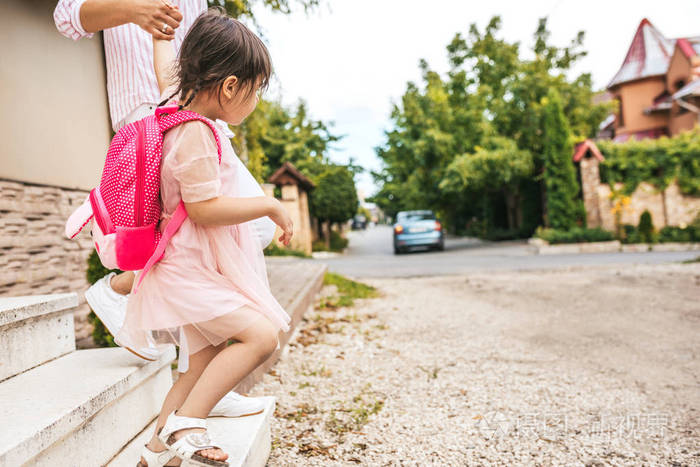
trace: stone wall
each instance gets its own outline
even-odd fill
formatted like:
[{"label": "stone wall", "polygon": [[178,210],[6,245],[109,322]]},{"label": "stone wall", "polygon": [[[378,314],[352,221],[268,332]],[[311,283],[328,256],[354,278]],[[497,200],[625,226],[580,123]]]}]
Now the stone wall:
[{"label": "stone wall", "polygon": [[83,202],[87,195],[85,191],[21,183],[12,181],[0,180],[0,296],[17,296],[77,292],[81,302],[75,313],[76,340],[80,340],[89,336],[92,330],[87,321],[88,308],[83,295],[88,286],[85,276],[87,258],[92,250],[92,242],[88,232],[83,232],[72,241],[64,236],[65,221],[72,211]]},{"label": "stone wall", "polygon": [[[621,224],[637,225],[641,214],[646,210],[650,212],[654,226],[658,229],[665,226],[677,226],[690,223],[700,212],[700,197],[689,196],[681,193],[678,184],[673,182],[663,192],[648,183],[642,181],[630,197],[630,203],[622,208]],[[610,196],[611,192],[610,186],[600,182],[598,160],[593,157],[583,157],[580,162],[582,189],[587,218],[587,227],[599,227],[611,231],[615,231],[615,216],[613,212],[614,203]],[[619,184],[616,188],[623,186]]]},{"label": "stone wall", "polygon": [[[684,196],[675,182],[671,184],[664,190],[660,191],[646,182],[641,182],[630,198],[629,205],[622,208],[621,224],[638,225],[641,214],[646,210],[650,212],[654,226],[659,229],[665,226],[678,226],[691,223],[700,212],[700,197]],[[613,203],[610,197],[611,190],[608,184],[600,184],[597,189],[599,202],[599,211],[601,215],[603,229],[615,231],[615,220],[612,211]]]}]

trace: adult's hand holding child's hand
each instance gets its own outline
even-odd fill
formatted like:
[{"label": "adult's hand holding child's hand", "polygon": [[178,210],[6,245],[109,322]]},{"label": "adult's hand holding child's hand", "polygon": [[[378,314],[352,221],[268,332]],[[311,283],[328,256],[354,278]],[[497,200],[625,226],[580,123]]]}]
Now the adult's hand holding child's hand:
[{"label": "adult's hand holding child's hand", "polygon": [[271,198],[274,202],[272,212],[268,217],[283,230],[283,234],[277,239],[286,246],[288,246],[293,234],[293,223],[289,215],[277,198]]},{"label": "adult's hand holding child's hand", "polygon": [[156,39],[165,40],[173,40],[175,36],[175,30],[180,24],[183,18],[182,14],[177,6],[173,6],[166,0],[131,0],[133,3],[133,17],[132,22],[136,24],[150,34]]}]

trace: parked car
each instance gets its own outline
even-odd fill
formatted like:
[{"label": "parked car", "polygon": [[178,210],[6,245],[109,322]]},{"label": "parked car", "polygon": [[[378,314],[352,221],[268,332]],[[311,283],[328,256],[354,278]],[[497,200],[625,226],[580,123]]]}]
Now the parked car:
[{"label": "parked car", "polygon": [[444,234],[441,223],[436,217],[432,210],[414,210],[410,211],[401,211],[397,213],[396,220],[393,227],[393,245],[395,254],[399,254],[415,246],[426,246],[440,250],[444,250]]},{"label": "parked car", "polygon": [[351,228],[353,230],[366,229],[367,225],[367,220],[365,216],[361,215],[357,214],[359,215],[355,215],[352,221]]}]

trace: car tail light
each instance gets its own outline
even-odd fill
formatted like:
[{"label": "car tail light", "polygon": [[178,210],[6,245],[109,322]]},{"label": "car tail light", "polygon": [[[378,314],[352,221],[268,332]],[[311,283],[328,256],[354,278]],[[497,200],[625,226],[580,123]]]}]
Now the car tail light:
[{"label": "car tail light", "polygon": [[395,233],[398,234],[402,233],[403,231],[404,230],[402,225],[396,225],[394,229]]},{"label": "car tail light", "polygon": [[435,226],[434,229],[438,231],[442,230],[441,229],[441,224],[440,222],[436,220],[435,222]]}]

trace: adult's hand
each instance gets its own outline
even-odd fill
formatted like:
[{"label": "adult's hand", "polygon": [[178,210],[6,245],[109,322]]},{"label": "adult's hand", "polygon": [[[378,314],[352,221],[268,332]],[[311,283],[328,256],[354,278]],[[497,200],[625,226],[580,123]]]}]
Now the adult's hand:
[{"label": "adult's hand", "polygon": [[[169,4],[166,0],[86,0],[82,5],[80,11],[80,20],[85,32],[94,32],[128,23],[135,23],[157,39],[168,40],[174,39],[174,33],[182,19],[182,15],[178,8]],[[163,28],[166,23],[168,28]]]},{"label": "adult's hand", "polygon": [[136,4],[134,10],[134,18],[133,22],[157,39],[164,40],[170,40],[174,39],[175,30],[179,25],[183,17],[181,13],[177,7],[170,4],[164,0],[133,0]]}]

